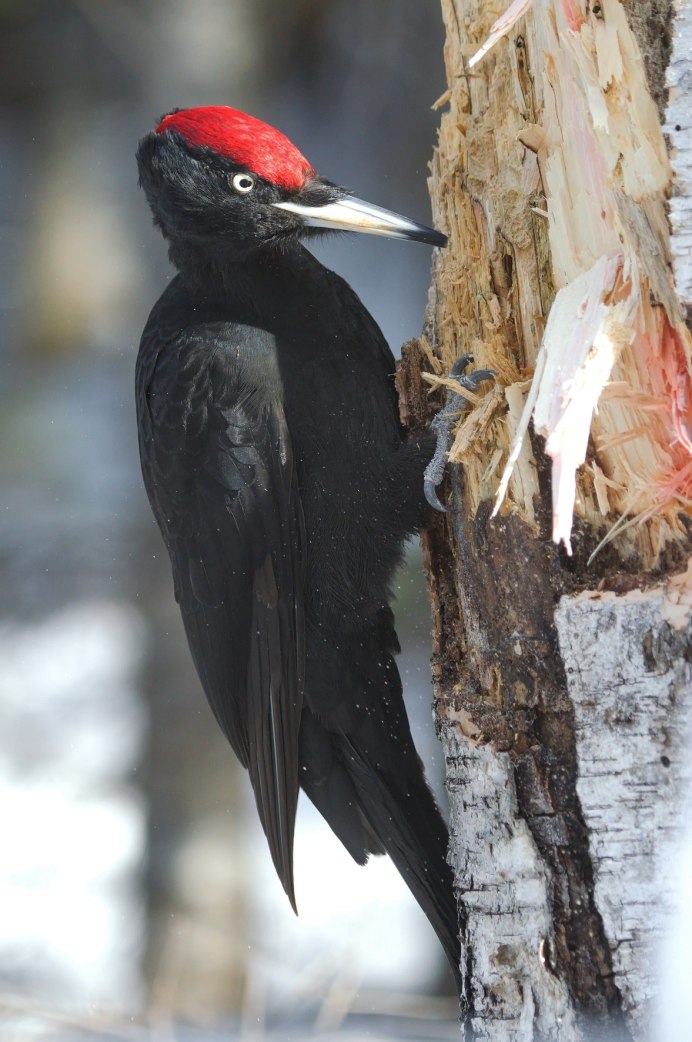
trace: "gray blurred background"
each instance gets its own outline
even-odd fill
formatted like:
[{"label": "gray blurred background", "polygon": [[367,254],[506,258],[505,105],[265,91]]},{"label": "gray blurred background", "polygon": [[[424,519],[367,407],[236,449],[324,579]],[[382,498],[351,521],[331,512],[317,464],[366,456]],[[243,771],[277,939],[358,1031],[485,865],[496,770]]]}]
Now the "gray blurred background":
[{"label": "gray blurred background", "polygon": [[[4,504],[0,513],[0,803],[3,821],[0,866],[0,1030],[5,1038],[42,1038],[115,1020],[156,1025],[236,1023],[247,1038],[288,1022],[335,1031],[346,1014],[372,1013],[443,1017],[454,1008],[442,999],[450,984],[433,932],[386,859],[358,870],[306,801],[301,802],[295,847],[299,919],[295,919],[272,870],[245,778],[214,724],[192,670],[173,598],[167,559],[144,497],[138,466],[132,385],[137,342],[150,308],[172,274],[137,185],[134,153],[138,139],[172,106],[228,103],[282,128],[321,173],[372,201],[428,223],[427,168],[438,122],[430,107],[444,88],[441,17],[435,0],[0,0],[0,455]],[[420,331],[429,279],[430,250],[418,245],[357,236],[330,239],[314,251],[348,279],[378,320],[394,350]],[[404,653],[400,660],[416,742],[440,790],[443,767],[430,716],[429,616],[415,547],[399,580],[397,617]]]}]

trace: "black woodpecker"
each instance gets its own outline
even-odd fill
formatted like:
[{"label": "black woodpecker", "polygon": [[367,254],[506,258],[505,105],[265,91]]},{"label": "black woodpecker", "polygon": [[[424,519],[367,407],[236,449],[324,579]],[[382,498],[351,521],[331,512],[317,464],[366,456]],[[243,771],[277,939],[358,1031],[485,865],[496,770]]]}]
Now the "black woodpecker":
[{"label": "black woodpecker", "polygon": [[460,958],[457,911],[447,854],[448,830],[427,785],[409,728],[395,656],[399,649],[391,608],[391,585],[406,539],[420,528],[425,515],[424,472],[434,452],[434,434],[407,438],[399,419],[394,382],[395,362],[379,328],[348,284],[317,261],[300,241],[323,230],[357,231],[445,246],[445,235],[359,199],[319,176],[291,142],[271,126],[227,106],[174,110],[140,141],[137,157],[141,184],[178,272],[147,319],[137,360],[136,387],[140,453],[145,486],[171,560],[175,589],[194,663],[216,719],[249,775],[276,871],[295,910],[292,851],[298,791],[302,788],[355,860],[363,865],[371,854],[389,854],[438,934],[458,983]]}]

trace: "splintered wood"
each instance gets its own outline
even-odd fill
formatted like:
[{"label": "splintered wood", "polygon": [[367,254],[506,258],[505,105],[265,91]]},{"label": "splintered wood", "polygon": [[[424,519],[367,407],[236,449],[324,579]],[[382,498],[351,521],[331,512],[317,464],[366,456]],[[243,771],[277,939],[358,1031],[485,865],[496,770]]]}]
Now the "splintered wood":
[{"label": "splintered wood", "polygon": [[[595,536],[614,543],[621,559],[634,558],[645,568],[655,566],[668,542],[686,538],[684,518],[692,502],[692,347],[673,281],[666,200],[671,188],[671,170],[656,106],[650,96],[638,47],[619,0],[538,0],[506,4],[473,0],[442,0],[447,28],[446,59],[451,86],[430,182],[437,225],[449,233],[451,248],[438,254],[435,273],[437,345],[447,369],[464,350],[473,352],[477,365],[496,369],[506,400],[495,399],[494,417],[475,442],[464,436],[454,445],[450,459],[464,462],[470,511],[494,494],[498,511],[512,511],[534,525],[533,500],[538,492],[538,476],[527,433],[531,418],[552,461],[553,537],[569,550],[574,514],[586,520]],[[473,70],[459,77],[463,55],[477,59]],[[524,408],[517,413],[517,387],[526,388]],[[482,50],[494,21],[493,49]],[[488,459],[496,461],[489,481]]]}]

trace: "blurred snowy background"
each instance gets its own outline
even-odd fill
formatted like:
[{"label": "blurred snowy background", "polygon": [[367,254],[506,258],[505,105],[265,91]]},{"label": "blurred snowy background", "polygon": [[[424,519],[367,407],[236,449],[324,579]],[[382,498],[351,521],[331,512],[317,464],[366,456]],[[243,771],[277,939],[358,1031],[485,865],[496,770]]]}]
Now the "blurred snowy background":
[{"label": "blurred snowy background", "polygon": [[[167,560],[146,504],[138,468],[132,384],[137,341],[149,309],[170,276],[164,244],[153,228],[135,176],[136,141],[170,107],[224,102],[247,110],[284,130],[321,172],[375,203],[429,222],[426,175],[437,122],[429,107],[444,89],[441,19],[435,0],[4,0],[0,4],[0,448],[4,504],[0,517],[0,802],[3,824],[0,866],[0,1034],[3,1038],[140,1037],[138,1025],[148,1023],[172,1038],[182,1024],[241,1024],[244,1038],[259,1037],[274,1024],[309,1023],[328,1034],[347,1015],[400,1014],[422,1039],[456,1036],[449,977],[433,934],[391,865],[384,859],[358,870],[306,801],[301,804],[295,847],[299,920],[294,918],[273,872],[244,776],[215,726],[192,670],[173,598]],[[395,352],[420,330],[429,278],[429,249],[362,236],[320,244],[319,256],[348,279],[380,322]],[[440,787],[443,764],[430,719],[429,618],[416,551],[400,580],[397,616],[404,652],[400,662],[418,746]]]}]

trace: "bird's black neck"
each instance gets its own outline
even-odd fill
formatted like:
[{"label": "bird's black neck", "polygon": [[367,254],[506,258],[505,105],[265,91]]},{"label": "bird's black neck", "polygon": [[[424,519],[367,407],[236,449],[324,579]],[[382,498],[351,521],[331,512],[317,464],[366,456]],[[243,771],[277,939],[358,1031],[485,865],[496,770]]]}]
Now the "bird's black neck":
[{"label": "bird's black neck", "polygon": [[235,290],[242,284],[256,284],[261,281],[299,276],[305,269],[306,265],[320,264],[296,239],[281,241],[275,245],[266,245],[238,254],[220,251],[217,255],[212,255],[206,247],[203,251],[188,242],[172,240],[169,244],[169,257],[184,281],[192,290],[217,291],[223,295]]}]

